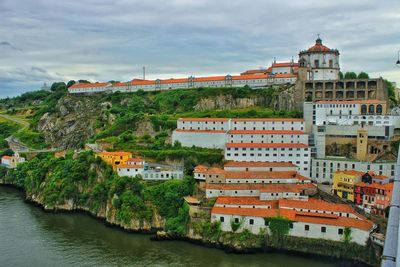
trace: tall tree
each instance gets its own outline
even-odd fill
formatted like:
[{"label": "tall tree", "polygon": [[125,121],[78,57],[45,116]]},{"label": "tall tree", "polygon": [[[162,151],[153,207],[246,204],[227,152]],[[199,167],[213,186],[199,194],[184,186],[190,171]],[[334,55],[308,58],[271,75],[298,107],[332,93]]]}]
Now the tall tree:
[{"label": "tall tree", "polygon": [[369,75],[365,72],[364,73],[363,71],[359,73],[358,76],[359,79],[369,79]]},{"label": "tall tree", "polygon": [[344,76],[345,79],[355,79],[357,78],[357,74],[354,72],[346,72]]}]

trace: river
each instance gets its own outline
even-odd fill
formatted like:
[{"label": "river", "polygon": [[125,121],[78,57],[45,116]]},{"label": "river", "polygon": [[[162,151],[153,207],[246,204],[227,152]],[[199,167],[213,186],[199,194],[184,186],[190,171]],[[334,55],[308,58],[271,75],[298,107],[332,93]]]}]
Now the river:
[{"label": "river", "polygon": [[4,267],[33,266],[160,266],[205,266],[209,267],[220,266],[249,266],[319,267],[338,266],[330,262],[308,257],[293,256],[276,253],[263,253],[242,255],[234,254],[228,254],[220,250],[200,246],[181,241],[168,241],[158,242],[149,240],[150,235],[127,233],[115,228],[108,227],[102,222],[84,214],[48,213],[39,208],[25,202],[23,194],[15,189],[0,186],[0,266]]}]

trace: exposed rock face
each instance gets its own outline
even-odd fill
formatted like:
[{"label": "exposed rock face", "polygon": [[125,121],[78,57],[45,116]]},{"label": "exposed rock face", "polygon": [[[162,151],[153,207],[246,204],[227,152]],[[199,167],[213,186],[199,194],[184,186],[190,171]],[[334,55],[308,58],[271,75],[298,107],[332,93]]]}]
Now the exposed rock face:
[{"label": "exposed rock face", "polygon": [[55,147],[64,149],[69,148],[76,148],[84,141],[95,135],[95,123],[98,118],[103,119],[108,122],[114,119],[109,117],[102,112],[107,109],[111,103],[98,103],[89,97],[82,97],[66,96],[59,100],[56,106],[56,112],[51,113],[45,113],[41,118],[38,125],[38,130],[44,134],[46,142],[51,144]]},{"label": "exposed rock face", "polygon": [[199,111],[217,109],[221,110],[226,109],[235,109],[248,108],[258,106],[258,107],[262,106],[267,107],[278,110],[295,110],[294,90],[294,86],[290,86],[282,89],[277,93],[270,96],[268,95],[258,95],[253,97],[245,98],[235,98],[231,95],[220,95],[213,97],[204,98],[199,101],[194,108]]}]

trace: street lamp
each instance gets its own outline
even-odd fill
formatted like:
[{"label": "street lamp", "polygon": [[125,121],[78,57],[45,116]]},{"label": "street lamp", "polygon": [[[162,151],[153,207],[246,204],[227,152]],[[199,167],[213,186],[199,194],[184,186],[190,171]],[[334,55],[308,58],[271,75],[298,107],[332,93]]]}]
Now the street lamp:
[{"label": "street lamp", "polygon": [[400,67],[400,49],[398,52],[398,59],[396,63],[396,66]]}]

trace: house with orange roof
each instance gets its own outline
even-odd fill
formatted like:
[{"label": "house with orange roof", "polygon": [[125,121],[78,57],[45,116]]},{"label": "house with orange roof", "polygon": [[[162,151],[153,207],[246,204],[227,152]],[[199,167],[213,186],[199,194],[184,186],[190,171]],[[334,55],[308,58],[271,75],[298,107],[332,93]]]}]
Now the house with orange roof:
[{"label": "house with orange roof", "polygon": [[386,216],[386,209],[390,206],[393,192],[393,182],[389,183],[383,184],[373,182],[371,183],[363,182],[359,182],[355,184],[354,192],[355,198],[354,203],[358,205],[368,212],[384,217]]},{"label": "house with orange roof", "polygon": [[365,245],[375,227],[373,223],[346,205],[329,203],[319,200],[280,200],[276,202],[272,201],[260,201],[251,197],[238,199],[231,197],[219,197],[211,211],[211,222],[220,222],[222,231],[233,231],[232,226],[234,224],[238,225],[236,232],[240,232],[246,229],[254,234],[258,234],[263,230],[271,235],[271,227],[274,222],[274,218],[279,220],[283,223],[287,223],[287,235],[297,237],[321,239],[336,241],[344,241],[346,238],[360,245]]},{"label": "house with orange roof", "polygon": [[100,152],[96,154],[99,157],[105,162],[113,167],[114,171],[120,164],[127,164],[125,163],[129,160],[128,159],[132,158],[132,153],[128,152],[110,152],[104,151],[106,152]]},{"label": "house with orange roof", "polygon": [[10,156],[6,155],[2,156],[1,161],[1,165],[2,165],[8,168],[15,168],[19,165],[18,164],[25,162],[25,158],[20,156],[18,153],[17,153],[12,156]]}]

